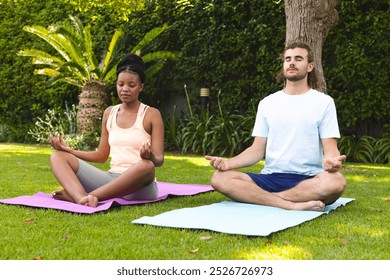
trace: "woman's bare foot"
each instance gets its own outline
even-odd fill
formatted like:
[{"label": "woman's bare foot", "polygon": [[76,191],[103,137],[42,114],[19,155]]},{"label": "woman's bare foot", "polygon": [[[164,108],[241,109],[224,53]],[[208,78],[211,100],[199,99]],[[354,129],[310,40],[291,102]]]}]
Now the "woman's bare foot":
[{"label": "woman's bare foot", "polygon": [[81,199],[78,203],[79,204],[92,207],[97,207],[98,203],[98,201],[97,197],[94,196],[89,194],[89,195],[86,196]]},{"label": "woman's bare foot", "polygon": [[57,200],[69,201],[70,202],[75,202],[67,193],[64,189],[60,189],[60,190],[55,191],[52,193],[52,197]]}]

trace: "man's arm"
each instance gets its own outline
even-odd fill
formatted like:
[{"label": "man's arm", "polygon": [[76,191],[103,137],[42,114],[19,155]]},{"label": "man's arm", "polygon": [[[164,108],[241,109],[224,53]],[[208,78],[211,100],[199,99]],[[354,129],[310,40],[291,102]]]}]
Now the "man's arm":
[{"label": "man's arm", "polygon": [[220,157],[206,156],[206,159],[210,160],[211,165],[218,170],[223,171],[245,167],[250,166],[258,162],[264,158],[267,138],[263,137],[255,137],[253,142],[251,146],[238,155],[234,157],[227,160]]},{"label": "man's arm", "polygon": [[340,170],[342,166],[342,162],[346,159],[346,155],[340,155],[340,153],[337,147],[337,139],[333,138],[323,138],[321,140],[324,152],[324,156],[323,167],[324,170],[331,173],[336,172]]}]

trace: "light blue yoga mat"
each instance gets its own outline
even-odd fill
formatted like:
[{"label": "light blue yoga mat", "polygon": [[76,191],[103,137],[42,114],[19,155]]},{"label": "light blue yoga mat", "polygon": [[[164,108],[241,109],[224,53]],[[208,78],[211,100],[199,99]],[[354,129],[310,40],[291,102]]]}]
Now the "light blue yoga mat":
[{"label": "light blue yoga mat", "polygon": [[311,211],[301,211],[285,210],[280,208],[265,206],[242,203],[231,201],[226,201],[198,207],[177,209],[157,215],[153,217],[145,216],[131,222],[135,224],[143,224],[167,227],[195,229],[203,229],[232,234],[237,234],[253,236],[267,236],[272,233],[286,229],[316,218],[340,207],[354,200],[351,198],[339,198],[336,202],[326,207],[323,212]]}]

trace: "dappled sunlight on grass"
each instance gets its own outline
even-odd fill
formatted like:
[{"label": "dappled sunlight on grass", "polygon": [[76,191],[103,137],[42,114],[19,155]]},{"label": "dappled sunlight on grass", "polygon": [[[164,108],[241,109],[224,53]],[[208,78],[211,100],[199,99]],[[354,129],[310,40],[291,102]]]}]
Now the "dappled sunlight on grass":
[{"label": "dappled sunlight on grass", "polygon": [[378,183],[390,183],[390,177],[386,178],[375,178],[375,182]]},{"label": "dappled sunlight on grass", "polygon": [[201,167],[209,166],[209,161],[204,158],[205,157],[200,156],[194,157],[183,155],[165,155],[165,160],[179,160],[187,162],[197,166],[203,166]]},{"label": "dappled sunlight on grass", "polygon": [[369,166],[367,165],[352,165],[345,167],[344,167],[341,172],[347,175],[350,174],[363,174],[371,176],[373,174],[378,174],[389,173],[390,175],[390,166],[378,165]]},{"label": "dappled sunlight on grass", "polygon": [[[389,220],[390,200],[390,166],[382,165],[346,164],[346,168],[342,171],[348,182],[345,197],[356,198],[354,202],[330,215],[324,215],[319,219],[261,238],[187,229],[179,230],[168,228],[134,225],[130,222],[143,216],[152,216],[176,209],[206,205],[226,200],[226,196],[215,191],[193,196],[171,198],[162,202],[130,207],[118,207],[104,213],[85,216],[52,210],[37,209],[29,207],[0,205],[2,211],[0,233],[8,238],[0,242],[1,247],[0,259],[30,259],[36,255],[49,259],[175,259],[192,260],[196,259],[247,260],[319,260],[390,259],[388,244],[390,236]],[[50,193],[60,187],[50,168],[50,154],[53,150],[50,146],[14,144],[0,144],[0,165],[2,169],[2,177],[0,181],[0,199],[34,194],[38,192]],[[208,161],[201,155],[185,154],[166,152],[164,165],[155,171],[159,182],[210,184],[210,179],[215,169],[210,166]],[[105,248],[108,250],[80,251],[86,241],[91,242],[91,248]],[[263,161],[245,170],[258,173],[263,166]],[[104,164],[96,164],[100,169],[109,170],[109,160]],[[123,232],[131,232],[132,238],[123,238]],[[66,242],[65,252],[57,245]],[[212,238],[201,240],[199,236]]]},{"label": "dappled sunlight on grass", "polygon": [[[13,156],[17,156],[27,154],[41,154],[39,155],[45,154],[49,155],[51,154],[53,150],[48,146],[35,146],[19,144],[4,144],[4,143],[0,145],[0,151],[2,154],[2,156],[8,156],[6,157]],[[9,155],[4,154],[5,153],[13,153]]]},{"label": "dappled sunlight on grass", "polygon": [[390,166],[382,165],[378,165],[372,164],[374,165],[356,164],[347,164],[341,172],[347,177],[347,181],[361,183],[369,183],[367,182],[376,183],[386,183],[390,182]]},{"label": "dappled sunlight on grass", "polygon": [[302,248],[288,244],[280,246],[273,245],[264,247],[260,249],[256,249],[245,252],[241,252],[238,257],[239,259],[262,260],[278,260],[301,259],[312,259],[312,255]]},{"label": "dappled sunlight on grass", "polygon": [[365,169],[372,171],[370,170],[386,170],[390,171],[390,165],[373,165],[355,164],[347,164],[343,166],[346,171],[353,170],[365,171],[363,170]]},{"label": "dappled sunlight on grass", "polygon": [[375,175],[345,175],[347,182],[350,181],[352,181],[358,183],[371,183],[371,184],[375,182],[376,183],[386,183],[390,182],[390,175],[388,178],[380,176],[378,176],[374,174]]},{"label": "dappled sunlight on grass", "polygon": [[369,181],[367,177],[362,175],[346,175],[347,179],[348,180],[352,180],[356,182],[367,182]]},{"label": "dappled sunlight on grass", "polygon": [[383,237],[389,238],[390,233],[389,230],[381,229],[372,225],[367,225],[362,224],[354,225],[347,224],[349,225],[341,224],[336,224],[334,227],[343,232],[347,232],[349,234],[355,234],[361,238],[385,238]]}]

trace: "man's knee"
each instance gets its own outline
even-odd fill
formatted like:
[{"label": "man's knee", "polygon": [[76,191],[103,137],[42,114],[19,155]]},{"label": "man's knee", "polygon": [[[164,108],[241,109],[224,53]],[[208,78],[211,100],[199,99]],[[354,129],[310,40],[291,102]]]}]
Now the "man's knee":
[{"label": "man's knee", "polygon": [[334,191],[341,194],[343,193],[346,187],[346,180],[344,176],[341,173],[337,172],[332,175],[334,175],[332,179],[334,179],[333,180],[332,184],[335,190]]},{"label": "man's knee", "polygon": [[211,185],[216,191],[223,192],[224,188],[224,186],[226,186],[225,180],[226,174],[226,172],[218,171],[218,170],[214,172],[211,178]]},{"label": "man's knee", "polygon": [[323,197],[324,197],[323,201],[326,205],[332,203],[338,199],[343,193],[346,187],[346,179],[341,173],[337,172],[335,173],[328,173],[327,176],[326,180],[324,182],[324,190]]},{"label": "man's knee", "polygon": [[217,188],[215,187],[219,185],[219,171],[216,171],[212,174],[211,179],[211,186],[215,189]]},{"label": "man's knee", "polygon": [[343,192],[346,186],[346,181],[344,177],[341,173],[337,172],[333,173],[323,172],[320,176],[320,187],[321,185],[323,189],[328,189],[333,191],[334,192]]}]

